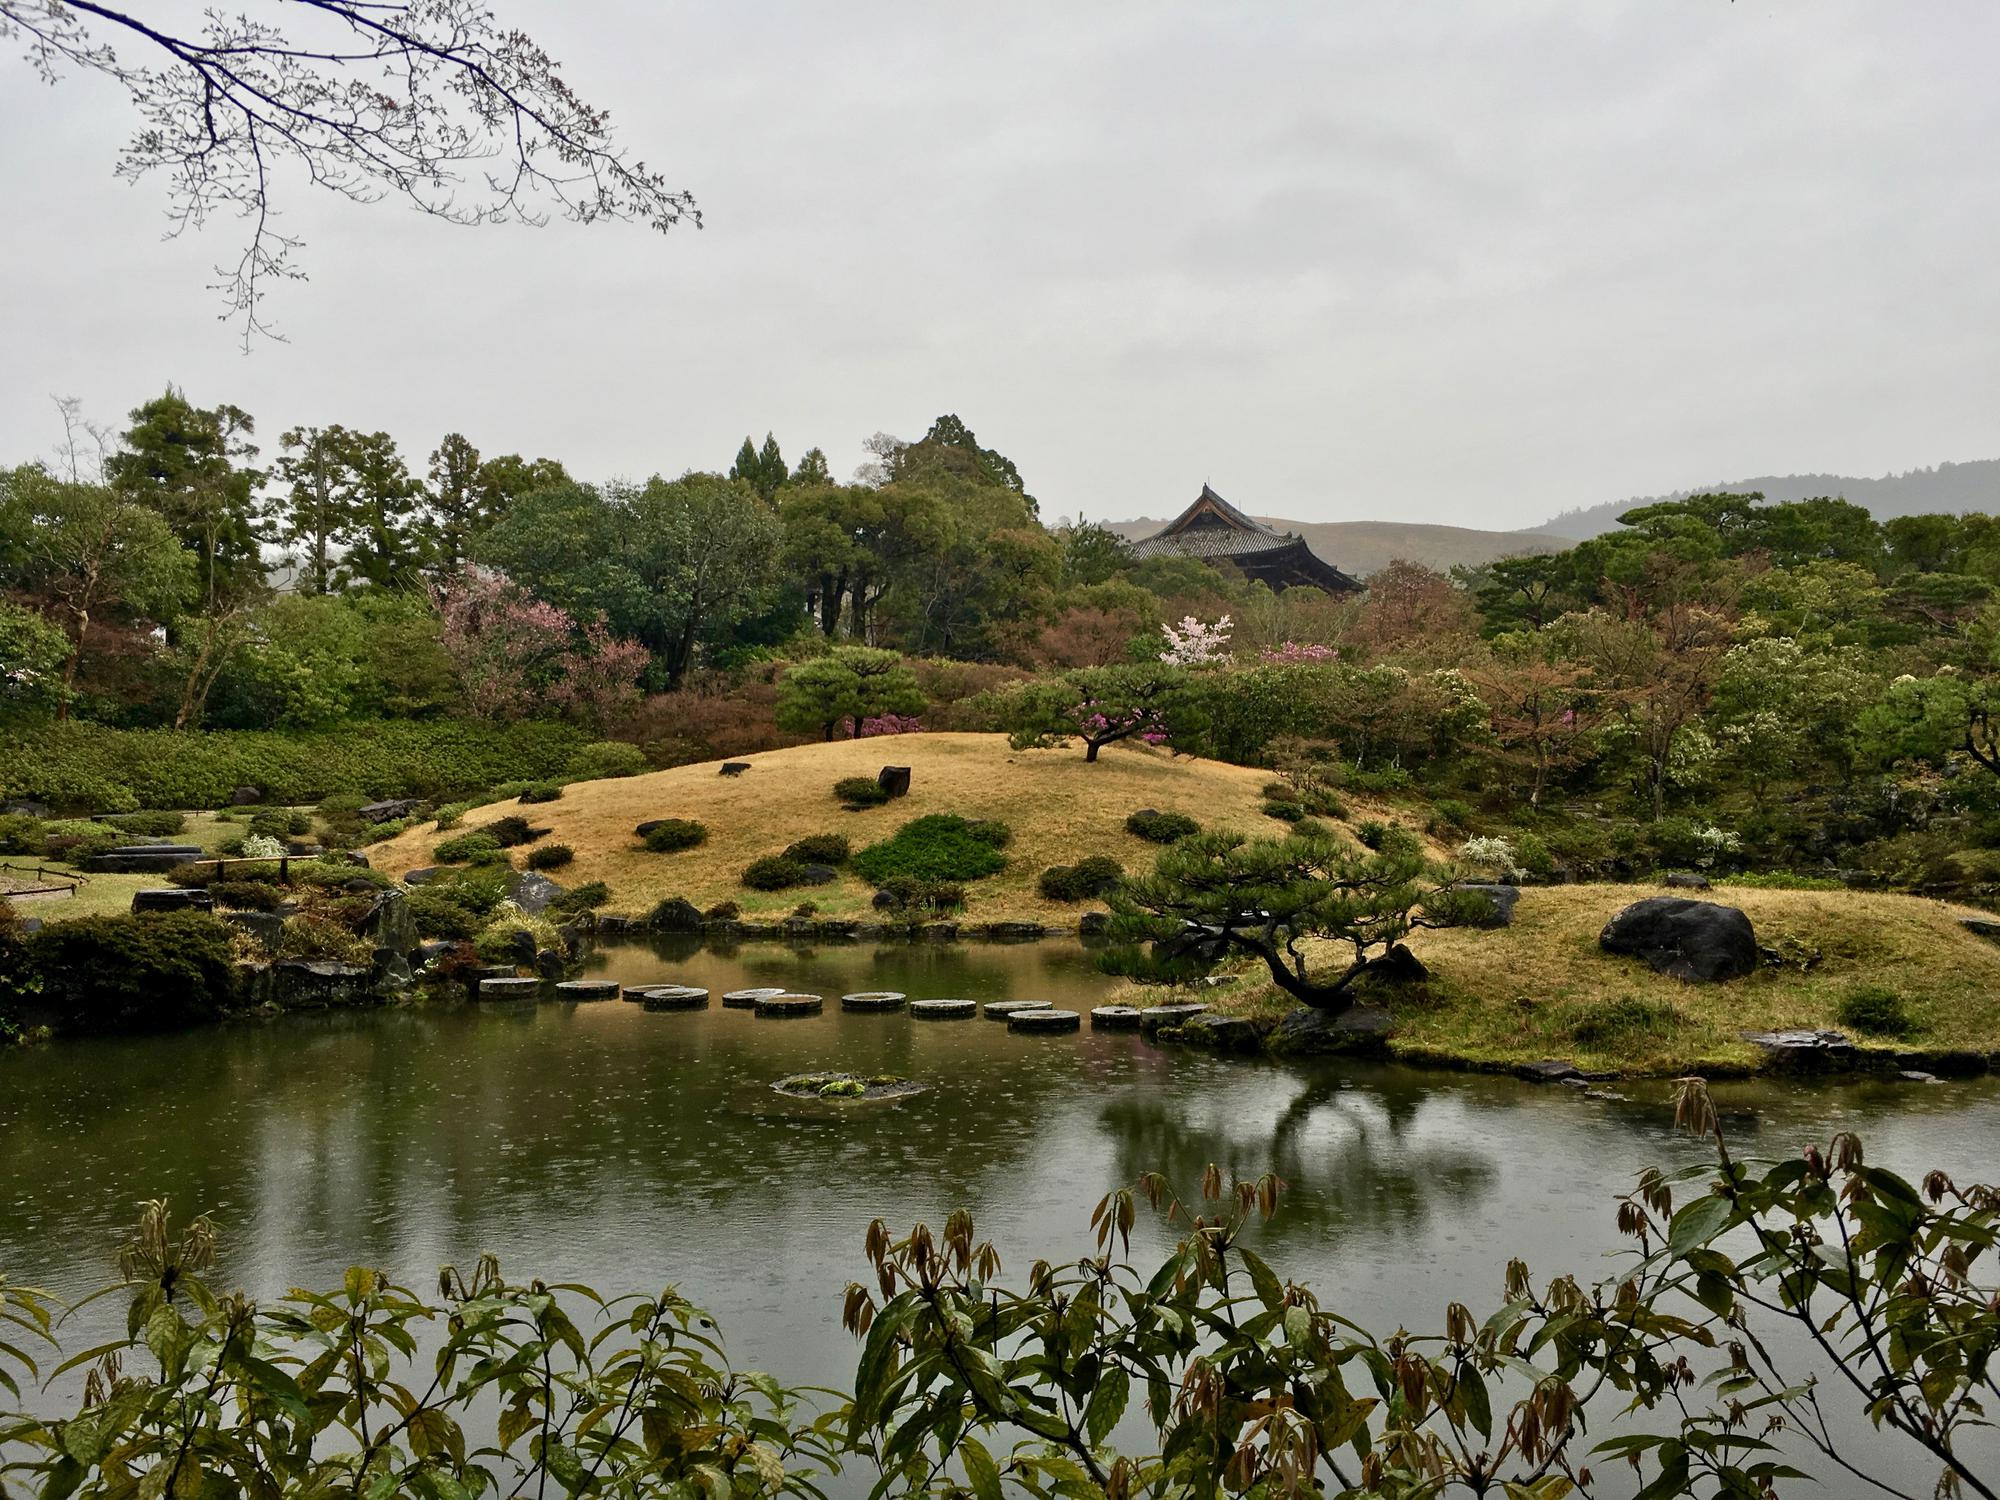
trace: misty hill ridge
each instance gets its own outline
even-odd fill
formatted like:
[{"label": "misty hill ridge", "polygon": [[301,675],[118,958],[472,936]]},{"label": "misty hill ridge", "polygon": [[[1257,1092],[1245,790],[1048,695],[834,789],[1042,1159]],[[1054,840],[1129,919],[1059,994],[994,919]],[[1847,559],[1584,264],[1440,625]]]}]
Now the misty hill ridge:
[{"label": "misty hill ridge", "polygon": [[[1261,515],[1254,518],[1284,532],[1298,532],[1321,559],[1361,578],[1399,559],[1423,564],[1444,572],[1457,565],[1475,566],[1508,556],[1553,552],[1566,545],[1562,538],[1541,532],[1500,532],[1435,524],[1374,521],[1307,522]],[[1105,524],[1109,529],[1130,541],[1152,535],[1167,523],[1164,519],[1142,518]]]},{"label": "misty hill ridge", "polygon": [[1620,515],[1636,507],[1681,498],[1697,493],[1758,491],[1774,504],[1824,496],[1841,497],[1867,508],[1878,521],[1916,514],[2000,511],[2000,458],[1928,467],[1874,478],[1817,473],[1747,478],[1600,504],[1565,512],[1523,535],[1544,535],[1579,541],[1615,529]]}]

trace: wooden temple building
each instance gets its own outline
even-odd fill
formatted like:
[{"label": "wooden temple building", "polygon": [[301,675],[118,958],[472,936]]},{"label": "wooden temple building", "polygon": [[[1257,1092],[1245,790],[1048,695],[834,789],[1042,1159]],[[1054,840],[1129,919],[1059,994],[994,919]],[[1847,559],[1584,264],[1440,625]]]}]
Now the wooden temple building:
[{"label": "wooden temple building", "polygon": [[1291,586],[1309,586],[1331,594],[1358,592],[1363,584],[1317,556],[1297,533],[1282,533],[1235,508],[1205,483],[1197,500],[1156,534],[1131,543],[1131,555],[1137,559],[1177,555],[1191,557],[1213,566],[1225,563],[1276,591]]}]

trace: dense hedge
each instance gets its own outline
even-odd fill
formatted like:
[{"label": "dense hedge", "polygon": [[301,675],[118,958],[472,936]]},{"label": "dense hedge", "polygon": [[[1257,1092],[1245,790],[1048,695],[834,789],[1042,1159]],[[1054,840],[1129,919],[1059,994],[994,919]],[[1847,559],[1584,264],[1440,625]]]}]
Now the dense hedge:
[{"label": "dense hedge", "polygon": [[890,839],[868,846],[854,855],[851,863],[862,876],[879,886],[898,876],[921,882],[962,882],[993,874],[1005,866],[999,848],[1008,840],[1005,825],[988,820],[973,822],[950,814],[932,814],[907,822]]},{"label": "dense hedge", "polygon": [[85,918],[54,923],[27,940],[28,958],[41,985],[37,1008],[47,1009],[57,1030],[87,1032],[163,1030],[214,1019],[231,1007],[233,992],[231,928],[210,914],[191,913]]},{"label": "dense hedge", "polygon": [[237,786],[254,786],[271,802],[303,804],[346,792],[372,798],[419,797],[434,800],[475,792],[511,777],[562,777],[587,736],[574,726],[542,722],[503,724],[468,721],[366,721],[312,732],[123,730],[77,722],[0,731],[0,793],[68,810],[123,812],[143,808],[208,808],[225,806]]}]

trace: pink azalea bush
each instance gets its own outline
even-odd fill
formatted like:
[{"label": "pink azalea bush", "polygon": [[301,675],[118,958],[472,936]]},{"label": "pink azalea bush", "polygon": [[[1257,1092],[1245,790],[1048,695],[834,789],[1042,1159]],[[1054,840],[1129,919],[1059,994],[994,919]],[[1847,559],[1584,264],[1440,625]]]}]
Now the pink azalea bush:
[{"label": "pink azalea bush", "polygon": [[918,717],[887,713],[878,716],[862,719],[857,727],[857,737],[868,737],[882,735],[915,734],[925,732],[925,726]]},{"label": "pink azalea bush", "polygon": [[555,716],[601,728],[638,701],[638,678],[649,658],[644,646],[613,637],[600,617],[580,622],[564,610],[537,599],[507,579],[470,570],[432,590],[440,621],[440,641],[455,666],[468,709],[479,717],[503,720]]}]

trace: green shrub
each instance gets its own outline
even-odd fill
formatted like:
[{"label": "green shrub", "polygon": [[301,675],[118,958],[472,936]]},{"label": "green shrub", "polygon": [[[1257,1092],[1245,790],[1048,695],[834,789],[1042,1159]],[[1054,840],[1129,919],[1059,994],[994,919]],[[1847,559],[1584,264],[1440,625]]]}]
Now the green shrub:
[{"label": "green shrub", "polygon": [[997,850],[1006,848],[1012,842],[1012,830],[1005,822],[992,819],[970,820],[966,825],[967,834]]},{"label": "green shrub", "polygon": [[1845,890],[1847,886],[1838,878],[1800,874],[1794,871],[1775,871],[1746,873],[1721,877],[1716,883],[1722,886],[1758,889],[1825,891]]},{"label": "green shrub", "polygon": [[544,781],[527,784],[518,794],[518,800],[524,804],[539,804],[553,802],[561,798],[563,789],[561,784],[553,781]]},{"label": "green shrub", "polygon": [[1100,897],[1108,893],[1123,877],[1123,868],[1117,861],[1104,856],[1092,856],[1072,866],[1054,866],[1043,871],[1037,883],[1041,894],[1048,899],[1069,903]]},{"label": "green shrub", "polygon": [[490,831],[479,829],[460,834],[435,845],[432,851],[433,858],[440,863],[451,864],[480,862],[483,857],[499,857],[503,851],[500,842]]},{"label": "green shrub", "polygon": [[1391,825],[1381,821],[1370,819],[1357,824],[1354,829],[1355,837],[1365,847],[1379,852],[1392,831]]},{"label": "green shrub", "polygon": [[384,872],[335,860],[292,861],[289,868],[293,883],[323,890],[340,890],[357,884],[380,890],[391,889],[398,883]]},{"label": "green shrub", "polygon": [[369,966],[374,946],[356,933],[346,918],[360,913],[337,910],[311,910],[286,919],[278,950],[280,958],[338,963],[361,967]]},{"label": "green shrub", "polygon": [[1268,800],[1262,804],[1262,810],[1265,815],[1282,822],[1297,824],[1306,817],[1305,809],[1296,802]]},{"label": "green shrub", "polygon": [[647,916],[647,925],[659,931],[682,932],[696,930],[702,919],[702,912],[684,897],[667,897],[658,902]]},{"label": "green shrub", "polygon": [[580,746],[570,757],[567,774],[573,780],[584,780],[627,777],[645,773],[651,768],[643,752],[635,744],[619,741],[597,741]]},{"label": "green shrub", "polygon": [[911,916],[939,915],[963,909],[967,898],[962,885],[950,882],[925,881],[906,876],[896,876],[883,883],[879,890],[887,910]]},{"label": "green shrub", "polygon": [[475,804],[463,801],[441,805],[435,812],[435,827],[437,832],[445,832],[457,826],[462,820],[464,816]]},{"label": "green shrub", "polygon": [[483,828],[502,848],[513,847],[528,843],[546,834],[547,830],[538,830],[531,826],[527,819],[519,815],[506,815],[494,820]]},{"label": "green shrub", "polygon": [[442,872],[430,882],[413,890],[438,891],[482,917],[490,916],[508,897],[511,889],[511,871],[489,866],[474,866],[470,868]]},{"label": "green shrub", "polygon": [[0,814],[0,854],[37,854],[41,852],[43,824],[41,820],[24,814]]},{"label": "green shrub", "polygon": [[131,842],[128,837],[106,823],[89,820],[57,819],[40,824],[37,849],[30,851],[52,859],[76,862]]},{"label": "green shrub", "polygon": [[727,922],[737,920],[741,914],[741,907],[734,900],[723,900],[714,904],[700,915],[705,921],[715,922]]},{"label": "green shrub", "polygon": [[1556,874],[1556,862],[1548,844],[1537,833],[1525,832],[1515,837],[1515,860],[1521,870],[1538,879],[1547,880]]},{"label": "green shrub", "polygon": [[1910,1036],[1918,1027],[1904,999],[1898,992],[1881,986],[1857,986],[1846,993],[1838,1003],[1837,1016],[1842,1025],[1867,1035],[1898,1038]]},{"label": "green shrub", "polygon": [[1169,844],[1199,832],[1201,825],[1194,819],[1184,814],[1145,809],[1130,814],[1125,823],[1127,831],[1143,839],[1160,844]]},{"label": "green shrub", "polygon": [[568,915],[599,908],[609,903],[611,895],[608,885],[601,881],[592,881],[577,886],[559,895],[550,905],[550,910]]},{"label": "green shrub", "polygon": [[1277,780],[1265,784],[1260,792],[1266,801],[1292,802],[1300,800],[1298,790],[1289,781]]},{"label": "green shrub", "polygon": [[354,792],[337,792],[320,799],[315,810],[321,817],[331,819],[345,819],[357,816],[361,808],[373,800]]},{"label": "green shrub", "polygon": [[218,905],[226,908],[269,912],[286,903],[286,892],[276,885],[259,881],[230,879],[210,882],[206,888],[211,897]]},{"label": "green shrub", "polygon": [[520,933],[527,933],[537,952],[563,951],[563,939],[554,924],[545,917],[535,916],[510,908],[496,915],[479,933],[474,940],[475,949],[482,960],[491,965],[515,963]]},{"label": "green shrub", "polygon": [[1349,771],[1346,784],[1351,788],[1364,793],[1385,794],[1407,791],[1413,783],[1412,774],[1400,767],[1385,767],[1366,771]]},{"label": "green shrub", "polygon": [[743,870],[740,879],[745,886],[759,891],[773,891],[786,889],[804,883],[805,867],[800,861],[781,855],[771,855],[755,860]]},{"label": "green shrub", "polygon": [[1627,1044],[1646,1036],[1662,1038],[1674,1032],[1682,1022],[1681,1012],[1670,1002],[1628,996],[1597,1005],[1572,1005],[1563,1012],[1565,1019],[1564,1029],[1570,1040],[1584,1047],[1610,1047]]},{"label": "green shrub", "polygon": [[1461,832],[1468,830],[1474,825],[1475,813],[1471,805],[1461,799],[1449,798],[1439,798],[1434,802],[1430,818],[1427,823],[1427,830],[1434,833]]},{"label": "green shrub", "polygon": [[530,870],[543,871],[562,868],[573,862],[574,854],[572,847],[565,844],[543,844],[530,851],[526,863]]},{"label": "green shrub", "polygon": [[844,805],[855,810],[880,805],[890,800],[889,794],[874,778],[860,777],[842,778],[836,782],[833,789],[834,796]]},{"label": "green shrub", "polygon": [[52,924],[27,940],[28,953],[41,982],[41,1000],[53,1011],[57,1030],[83,1032],[157,1030],[196,1024],[222,1015],[233,1003],[232,928],[209,913],[188,912],[75,919]]},{"label": "green shrub", "polygon": [[303,837],[311,832],[313,826],[311,816],[305,812],[283,807],[269,807],[258,810],[249,821],[248,828],[249,834],[280,839]]},{"label": "green shrub", "polygon": [[1005,860],[989,839],[964,818],[950,814],[930,814],[904,824],[891,838],[868,846],[852,856],[852,865],[859,874],[878,886],[897,875],[925,882],[962,882],[990,875],[1004,868]]},{"label": "green shrub", "polygon": [[410,889],[407,899],[409,911],[419,934],[428,939],[463,941],[473,938],[484,923],[484,914],[463,899],[463,893],[449,886],[434,883]]},{"label": "green shrub", "polygon": [[260,786],[273,804],[313,804],[340,792],[376,798],[411,796],[441,800],[464,796],[509,776],[548,778],[562,776],[585,735],[573,726],[543,721],[387,720],[351,722],[321,731],[212,731],[124,730],[77,721],[0,729],[0,757],[9,796],[44,801],[59,809],[124,812],[147,808],[224,808],[238,785]]},{"label": "green shrub", "polygon": [[185,814],[174,811],[149,811],[106,815],[102,821],[127,834],[145,837],[171,837],[184,833],[186,826]]},{"label": "green shrub", "polygon": [[650,852],[674,852],[698,846],[706,842],[708,835],[707,827],[698,821],[687,819],[666,819],[659,822],[644,835],[643,843]]},{"label": "green shrub", "polygon": [[851,855],[850,843],[845,835],[830,833],[809,835],[796,841],[784,850],[783,857],[805,864],[818,864],[838,867],[847,863]]}]

